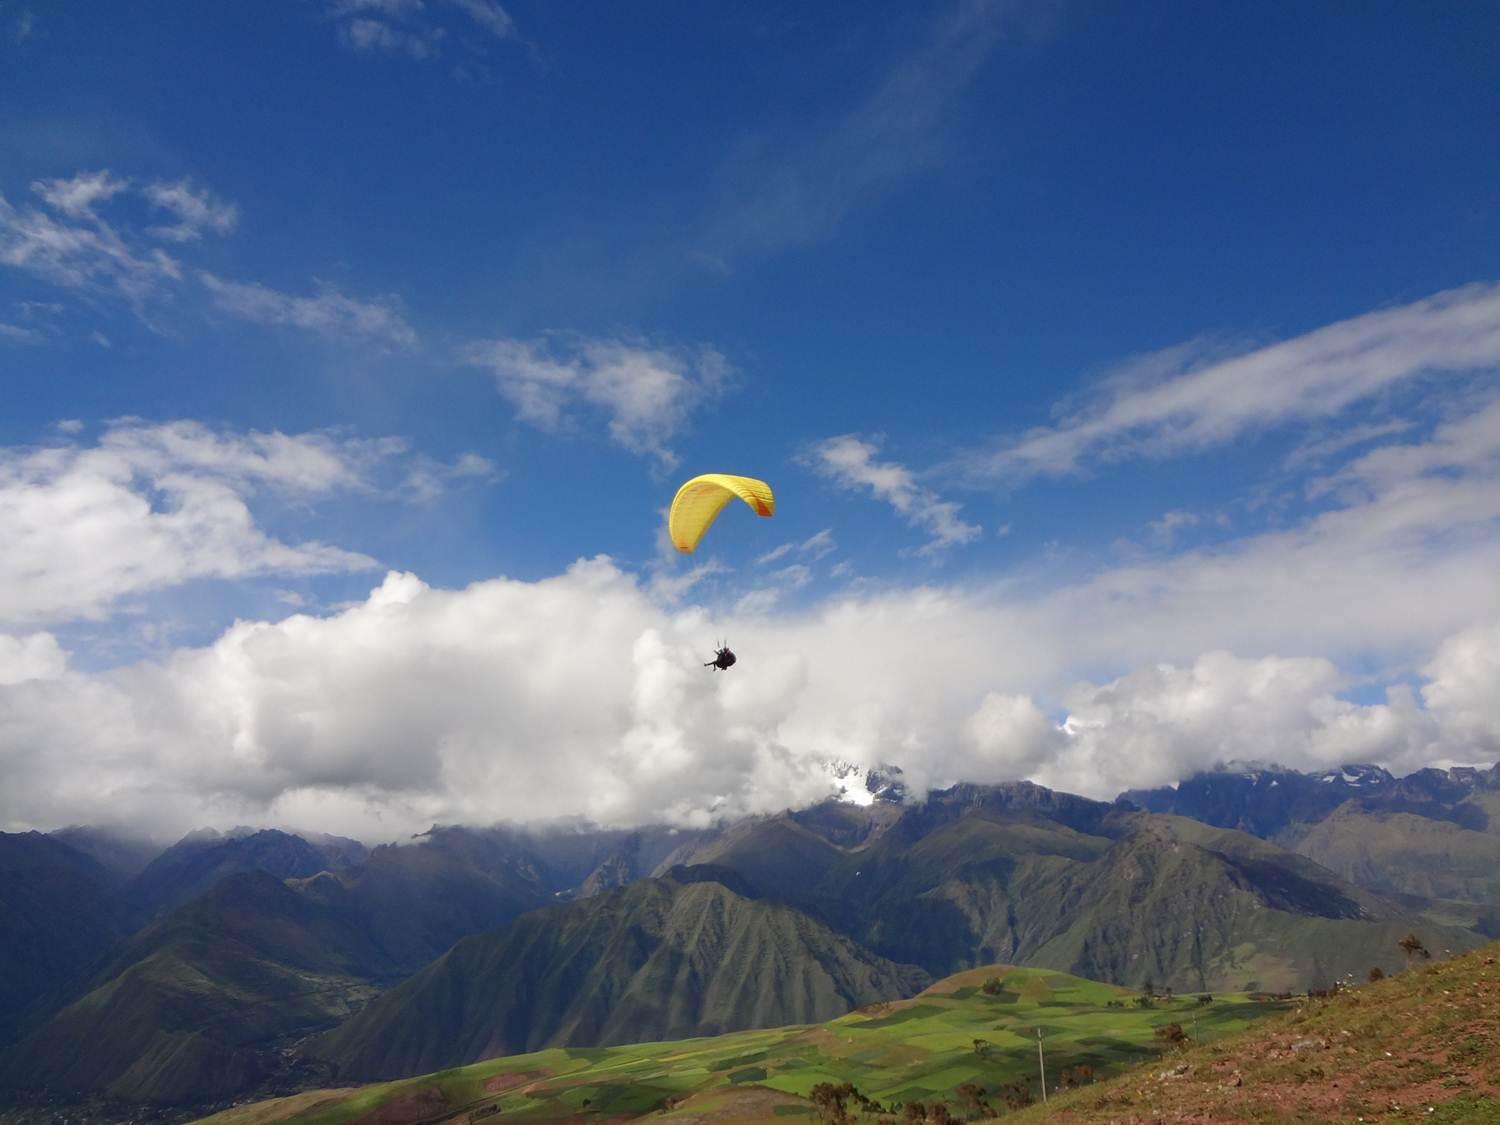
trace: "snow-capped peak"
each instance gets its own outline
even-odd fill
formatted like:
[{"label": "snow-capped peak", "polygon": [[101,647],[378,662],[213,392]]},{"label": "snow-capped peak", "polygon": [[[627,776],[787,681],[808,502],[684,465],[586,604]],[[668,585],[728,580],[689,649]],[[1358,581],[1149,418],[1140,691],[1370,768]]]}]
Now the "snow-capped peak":
[{"label": "snow-capped peak", "polygon": [[840,759],[831,759],[822,763],[829,777],[833,798],[848,803],[867,807],[880,800],[898,803],[904,798],[904,788],[899,780],[902,771],[897,766],[866,767]]}]

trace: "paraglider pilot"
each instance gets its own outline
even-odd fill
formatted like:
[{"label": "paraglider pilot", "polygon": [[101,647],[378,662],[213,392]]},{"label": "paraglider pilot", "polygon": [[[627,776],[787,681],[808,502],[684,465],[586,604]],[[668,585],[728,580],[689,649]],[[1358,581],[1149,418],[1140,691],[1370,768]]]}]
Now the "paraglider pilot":
[{"label": "paraglider pilot", "polygon": [[736,662],[736,655],[726,646],[717,649],[714,660],[705,663],[704,667],[713,667],[719,670],[726,670]]}]

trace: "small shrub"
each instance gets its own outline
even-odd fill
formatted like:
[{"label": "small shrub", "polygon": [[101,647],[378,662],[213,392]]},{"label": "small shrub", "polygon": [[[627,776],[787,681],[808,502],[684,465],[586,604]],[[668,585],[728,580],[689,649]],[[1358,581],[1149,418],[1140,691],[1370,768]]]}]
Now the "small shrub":
[{"label": "small shrub", "polygon": [[1180,1023],[1174,1022],[1155,1029],[1155,1038],[1169,1045],[1176,1046],[1185,1043],[1188,1037]]}]

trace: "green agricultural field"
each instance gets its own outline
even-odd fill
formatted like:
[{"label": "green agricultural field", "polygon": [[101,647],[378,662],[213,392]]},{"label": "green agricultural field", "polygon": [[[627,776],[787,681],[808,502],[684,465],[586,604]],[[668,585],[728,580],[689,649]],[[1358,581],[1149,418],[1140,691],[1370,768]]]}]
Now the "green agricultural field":
[{"label": "green agricultural field", "polygon": [[272,1122],[342,1125],[376,1114],[383,1125],[656,1115],[665,1108],[664,1120],[712,1113],[715,1119],[805,1117],[813,1111],[807,1098],[818,1083],[848,1083],[881,1105],[942,1099],[957,1107],[959,1087],[972,1083],[990,1090],[1021,1080],[1037,1090],[1037,1031],[1041,1036],[1051,1087],[1070,1069],[1087,1065],[1097,1077],[1112,1075],[1162,1050],[1156,1029],[1175,1022],[1200,1042],[1237,1030],[1284,1005],[1238,995],[1216,996],[1206,1005],[1192,995],[1139,1008],[1133,992],[1055,972],[1002,966],[968,971],[940,982],[911,1000],[872,1005],[825,1024],[744,1032],[709,1038],[592,1049],[557,1049],[499,1058],[426,1076],[349,1090],[313,1092],[227,1111],[205,1120],[216,1125],[267,1125]]}]

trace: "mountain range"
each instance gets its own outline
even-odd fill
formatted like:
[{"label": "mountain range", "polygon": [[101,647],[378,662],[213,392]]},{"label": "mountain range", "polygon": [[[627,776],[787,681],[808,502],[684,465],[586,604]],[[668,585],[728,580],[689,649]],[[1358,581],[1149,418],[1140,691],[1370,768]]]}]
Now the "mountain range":
[{"label": "mountain range", "polygon": [[0,1046],[0,1086],[19,1096],[103,1096],[129,1103],[198,1104],[349,1078],[393,1077],[548,1045],[584,1047],[824,1019],[861,1004],[910,994],[930,979],[995,961],[1029,965],[1139,988],[1293,990],[1403,964],[1397,941],[1415,929],[1432,949],[1468,949],[1500,930],[1500,770],[1424,771],[1400,780],[1375,767],[1351,766],[1324,776],[1234,764],[1165,788],[1098,802],[1029,784],[962,785],[910,802],[889,770],[855,802],[842,801],[700,829],[599,829],[575,823],[538,827],[438,828],[404,843],[368,849],[354,840],[273,830],[196,833],[153,856],[142,844],[88,829],[0,836]]}]

